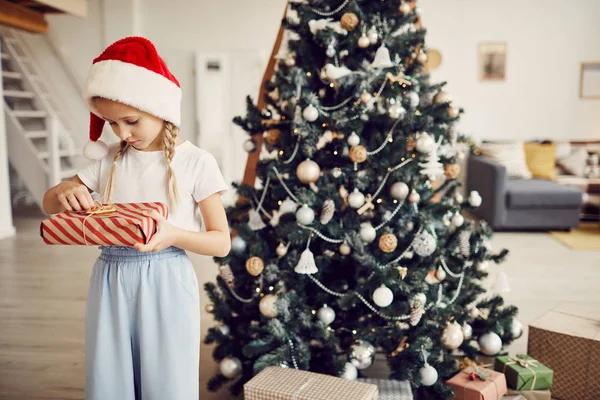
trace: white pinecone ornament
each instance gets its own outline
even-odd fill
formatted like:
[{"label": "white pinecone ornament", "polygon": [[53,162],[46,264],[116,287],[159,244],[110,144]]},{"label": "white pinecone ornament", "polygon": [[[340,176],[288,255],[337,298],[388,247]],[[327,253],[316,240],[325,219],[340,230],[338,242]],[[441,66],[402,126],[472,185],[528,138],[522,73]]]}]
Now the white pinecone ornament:
[{"label": "white pinecone ornament", "polygon": [[230,286],[234,286],[234,276],[230,266],[228,264],[224,264],[219,266],[219,274],[222,279]]},{"label": "white pinecone ornament", "polygon": [[410,301],[411,312],[410,313],[410,323],[412,326],[416,326],[419,322],[423,315],[425,311],[424,306],[420,300],[414,299]]},{"label": "white pinecone ornament", "polygon": [[470,254],[470,233],[467,231],[462,231],[459,235],[458,241],[459,243],[459,249],[460,253],[463,257],[468,258]]},{"label": "white pinecone ornament", "polygon": [[331,221],[335,212],[335,204],[333,200],[331,199],[327,199],[323,204],[320,220],[321,224],[325,225]]}]

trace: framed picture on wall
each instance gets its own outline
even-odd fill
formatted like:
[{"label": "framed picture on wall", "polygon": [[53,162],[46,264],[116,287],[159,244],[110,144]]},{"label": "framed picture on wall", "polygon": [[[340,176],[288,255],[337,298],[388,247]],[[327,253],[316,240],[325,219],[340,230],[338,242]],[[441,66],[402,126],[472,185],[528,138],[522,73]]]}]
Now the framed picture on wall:
[{"label": "framed picture on wall", "polygon": [[600,62],[584,62],[581,67],[580,84],[580,98],[585,99],[600,99]]},{"label": "framed picture on wall", "polygon": [[479,71],[481,81],[504,81],[506,78],[506,60],[507,46],[506,42],[487,42],[479,44]]}]

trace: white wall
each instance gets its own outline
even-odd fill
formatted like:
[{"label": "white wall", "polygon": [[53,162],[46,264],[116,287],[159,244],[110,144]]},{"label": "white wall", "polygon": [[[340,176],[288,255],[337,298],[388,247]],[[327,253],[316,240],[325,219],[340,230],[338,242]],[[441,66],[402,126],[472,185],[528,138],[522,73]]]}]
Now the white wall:
[{"label": "white wall", "polygon": [[[426,38],[428,45],[441,51],[443,58],[442,66],[432,75],[436,81],[446,81],[456,104],[466,109],[460,127],[466,133],[480,139],[520,138],[583,139],[600,138],[600,100],[579,100],[580,65],[582,61],[600,61],[600,0],[578,0],[567,2],[560,0],[420,0],[424,25],[429,30]],[[477,48],[480,41],[504,41],[508,43],[507,60],[507,78],[505,82],[479,82]]]},{"label": "white wall", "polygon": [[[579,70],[581,61],[600,61],[600,0],[578,0],[570,2],[558,0],[420,0],[424,24],[428,30],[427,41],[430,46],[442,50],[443,63],[433,76],[435,81],[447,80],[456,104],[466,109],[460,129],[476,138],[518,138],[587,139],[600,137],[600,100],[579,100]],[[67,16],[50,16],[50,31],[53,39],[68,57],[82,83],[92,60],[108,42],[103,36],[109,32],[124,32],[121,18],[110,19],[110,15],[137,14],[124,19],[133,21],[130,31],[139,24],[141,34],[153,40],[169,66],[181,82],[183,90],[183,123],[182,136],[192,140],[196,137],[194,93],[194,56],[198,52],[245,50],[270,51],[282,16],[285,0],[128,0],[121,4],[114,0],[90,0],[89,20],[83,21]],[[477,44],[482,41],[506,41],[508,45],[507,81],[503,82],[480,82],[477,69]],[[103,11],[105,6],[110,4],[110,12]]]}]

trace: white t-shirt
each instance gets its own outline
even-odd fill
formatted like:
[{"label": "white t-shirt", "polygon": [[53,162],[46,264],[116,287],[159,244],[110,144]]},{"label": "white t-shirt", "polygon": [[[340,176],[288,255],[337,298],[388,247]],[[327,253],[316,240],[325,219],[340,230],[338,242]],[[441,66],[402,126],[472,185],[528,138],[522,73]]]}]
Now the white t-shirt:
[{"label": "white t-shirt", "polygon": [[[223,178],[215,159],[210,153],[195,146],[190,141],[185,141],[175,148],[175,154],[171,164],[177,180],[180,202],[176,208],[169,206],[169,222],[179,228],[194,231],[200,231],[204,229],[203,219],[197,203],[216,193],[222,194],[229,189]],[[167,190],[167,167],[164,151],[141,151],[130,146],[117,162],[114,192],[111,199],[113,203],[161,202],[169,205]],[[82,182],[93,191],[102,195],[106,186],[111,167],[119,144],[110,145],[108,154],[104,159],[91,162],[76,173]]]}]

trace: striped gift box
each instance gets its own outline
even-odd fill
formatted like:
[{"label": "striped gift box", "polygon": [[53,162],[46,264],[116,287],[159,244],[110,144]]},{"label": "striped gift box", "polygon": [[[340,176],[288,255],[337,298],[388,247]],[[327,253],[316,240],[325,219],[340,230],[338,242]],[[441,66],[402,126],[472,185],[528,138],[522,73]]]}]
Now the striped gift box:
[{"label": "striped gift box", "polygon": [[61,245],[126,246],[132,247],[137,243],[148,243],[156,229],[156,222],[151,217],[141,214],[145,210],[155,210],[164,216],[168,218],[168,207],[164,204],[156,202],[152,203],[139,203],[113,204],[115,211],[104,214],[97,214],[81,212],[65,212],[57,214],[41,222],[41,236],[46,244]]}]

